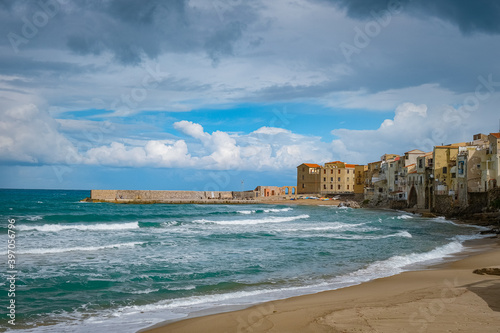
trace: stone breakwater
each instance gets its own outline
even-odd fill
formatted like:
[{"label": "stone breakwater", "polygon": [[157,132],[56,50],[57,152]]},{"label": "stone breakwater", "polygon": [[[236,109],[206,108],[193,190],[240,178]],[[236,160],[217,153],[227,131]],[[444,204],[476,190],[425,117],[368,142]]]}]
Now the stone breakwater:
[{"label": "stone breakwater", "polygon": [[139,190],[91,190],[91,196],[83,201],[95,202],[130,203],[143,204],[148,203],[199,204],[241,204],[258,203],[255,199],[255,193],[252,191],[245,192],[225,191],[161,191]]}]

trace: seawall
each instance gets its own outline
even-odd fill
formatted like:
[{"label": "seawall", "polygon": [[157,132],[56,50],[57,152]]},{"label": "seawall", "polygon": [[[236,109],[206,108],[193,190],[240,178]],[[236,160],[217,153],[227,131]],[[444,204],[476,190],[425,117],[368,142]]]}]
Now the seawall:
[{"label": "seawall", "polygon": [[255,202],[255,193],[252,191],[243,192],[225,191],[169,191],[137,190],[91,190],[91,197],[86,201],[97,202],[128,203],[134,203],[138,204],[145,203],[164,203],[181,204],[186,203],[193,204],[235,204],[244,203],[246,204]]}]

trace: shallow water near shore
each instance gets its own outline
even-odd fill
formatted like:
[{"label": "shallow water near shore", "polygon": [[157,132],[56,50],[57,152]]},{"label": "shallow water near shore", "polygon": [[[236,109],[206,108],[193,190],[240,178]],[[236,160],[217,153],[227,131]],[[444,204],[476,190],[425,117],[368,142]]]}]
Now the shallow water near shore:
[{"label": "shallow water near shore", "polygon": [[[220,307],[239,306],[338,288],[401,272],[421,263],[437,263],[448,255],[462,251],[464,241],[481,238],[478,227],[455,224],[442,218],[428,219],[403,212],[311,206],[244,205],[120,205],[105,203],[83,203],[79,201],[90,194],[86,191],[0,190],[1,218],[3,253],[5,259],[7,244],[6,229],[9,217],[16,219],[17,286],[16,299],[16,332],[21,328],[28,332],[133,332],[158,322],[183,318],[192,313]],[[1,327],[8,328],[6,312],[2,310]],[[6,290],[6,279],[2,279],[1,286]]]}]

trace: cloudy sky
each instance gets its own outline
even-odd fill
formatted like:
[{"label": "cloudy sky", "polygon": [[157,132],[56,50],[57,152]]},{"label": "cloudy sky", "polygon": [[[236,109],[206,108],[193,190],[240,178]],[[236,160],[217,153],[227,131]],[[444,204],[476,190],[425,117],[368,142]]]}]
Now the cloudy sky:
[{"label": "cloudy sky", "polygon": [[428,151],[435,145],[471,140],[473,134],[498,131],[500,115],[500,2],[493,0],[272,0],[167,0],[161,1],[113,0],[72,2],[68,0],[13,1],[3,0],[0,6],[0,188],[88,188],[229,190],[250,189],[258,185],[295,185],[296,166],[303,162],[324,163],[334,159],[361,164],[378,160],[383,153],[402,153],[416,148]]}]

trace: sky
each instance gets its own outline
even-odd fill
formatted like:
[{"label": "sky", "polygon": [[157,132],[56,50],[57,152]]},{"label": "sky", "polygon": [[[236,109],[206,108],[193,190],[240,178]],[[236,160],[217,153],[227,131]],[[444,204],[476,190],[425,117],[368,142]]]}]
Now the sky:
[{"label": "sky", "polygon": [[385,153],[401,154],[414,148],[432,152],[432,146],[472,140],[472,134],[499,131],[500,71],[500,2],[493,0],[270,0],[150,0],[84,0],[76,2],[65,0],[16,1],[0,0],[0,188],[200,190],[248,190],[260,185],[296,185],[296,167],[304,162],[319,164],[335,160],[361,164],[377,161]]}]

